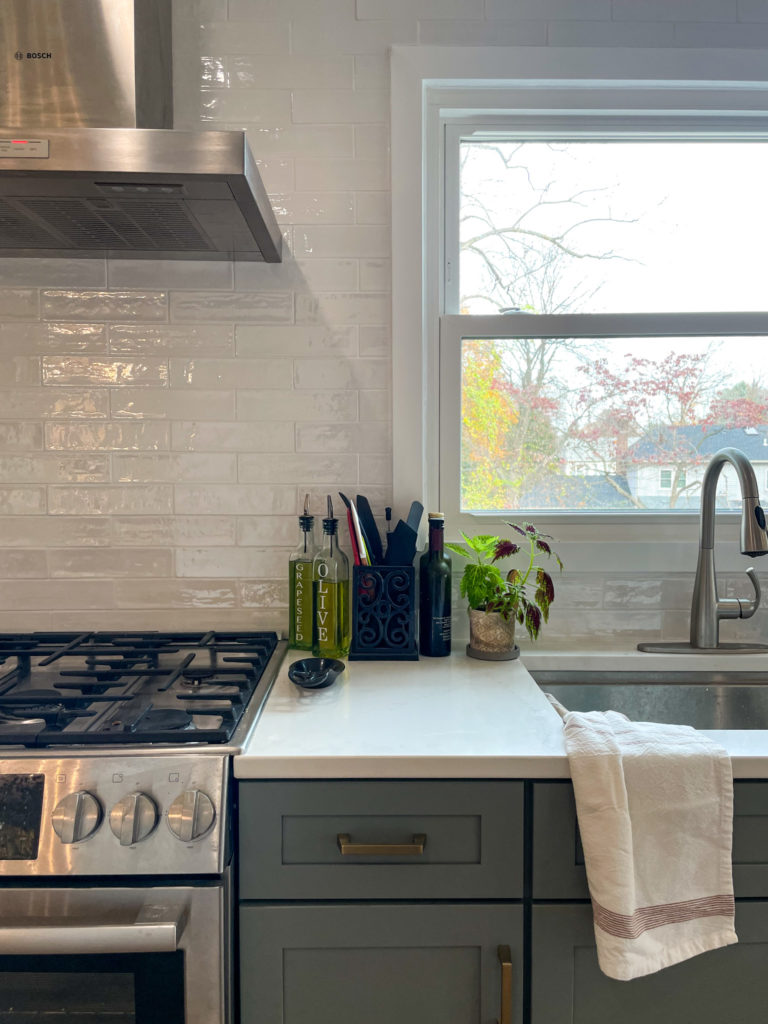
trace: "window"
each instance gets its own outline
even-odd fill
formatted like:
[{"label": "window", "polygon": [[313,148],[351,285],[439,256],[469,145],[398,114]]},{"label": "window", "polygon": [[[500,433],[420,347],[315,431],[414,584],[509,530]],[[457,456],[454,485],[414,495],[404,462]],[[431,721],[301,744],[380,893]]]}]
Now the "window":
[{"label": "window", "polygon": [[[393,316],[395,501],[404,504],[417,493],[446,513],[448,528],[476,531],[509,515],[550,525],[560,540],[601,542],[607,534],[587,532],[611,523],[611,539],[623,544],[615,566],[689,571],[692,557],[677,540],[695,543],[702,473],[713,452],[729,444],[744,450],[758,469],[768,446],[768,296],[763,287],[759,244],[768,229],[768,208],[761,191],[768,167],[768,55],[750,52],[518,50],[401,47],[393,50]],[[722,511],[738,505],[738,487],[729,486],[725,469],[718,492]]]}]

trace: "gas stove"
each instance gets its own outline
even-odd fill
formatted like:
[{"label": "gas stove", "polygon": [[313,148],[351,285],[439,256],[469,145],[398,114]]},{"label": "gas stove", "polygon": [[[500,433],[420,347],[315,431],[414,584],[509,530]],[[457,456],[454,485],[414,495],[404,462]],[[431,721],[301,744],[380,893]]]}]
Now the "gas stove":
[{"label": "gas stove", "polygon": [[142,748],[150,745],[225,744],[242,735],[241,722],[252,723],[267,693],[285,646],[272,632],[211,632],[204,633],[114,632],[0,634],[0,746],[42,748],[98,745]]}]

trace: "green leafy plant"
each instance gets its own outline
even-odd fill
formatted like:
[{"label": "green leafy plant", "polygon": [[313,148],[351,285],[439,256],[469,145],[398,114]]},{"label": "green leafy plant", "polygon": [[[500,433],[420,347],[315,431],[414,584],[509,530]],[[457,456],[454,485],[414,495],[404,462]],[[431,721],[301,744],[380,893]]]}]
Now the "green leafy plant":
[{"label": "green leafy plant", "polygon": [[[533,640],[537,639],[542,623],[548,621],[550,607],[555,597],[554,585],[551,576],[536,560],[540,554],[555,560],[561,572],[563,567],[561,560],[549,544],[550,536],[539,532],[533,524],[524,521],[523,524],[507,523],[524,541],[517,542],[492,535],[469,536],[462,532],[465,544],[446,543],[445,547],[467,560],[460,583],[460,594],[467,599],[470,609],[498,612],[507,620],[514,616]],[[504,574],[497,563],[521,553],[527,556],[527,566],[521,569],[513,567]]]}]

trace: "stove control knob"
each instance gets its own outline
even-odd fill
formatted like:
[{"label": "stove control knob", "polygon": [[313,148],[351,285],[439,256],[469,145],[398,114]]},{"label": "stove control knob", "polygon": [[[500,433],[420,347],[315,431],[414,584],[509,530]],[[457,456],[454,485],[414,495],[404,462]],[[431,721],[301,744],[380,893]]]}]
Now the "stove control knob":
[{"label": "stove control knob", "polygon": [[54,809],[52,817],[52,826],[62,843],[67,845],[81,842],[95,833],[102,821],[102,809],[100,803],[90,792],[84,790],[66,795]]},{"label": "stove control knob", "polygon": [[147,838],[155,828],[158,818],[157,806],[147,794],[137,792],[128,795],[118,802],[112,809],[110,813],[110,826],[113,833],[120,841],[121,846],[130,846],[140,842]]},{"label": "stove control knob", "polygon": [[194,789],[185,791],[174,800],[168,811],[167,819],[170,830],[180,841],[187,842],[198,840],[207,834],[213,826],[216,815],[214,806],[210,798],[202,791]]}]

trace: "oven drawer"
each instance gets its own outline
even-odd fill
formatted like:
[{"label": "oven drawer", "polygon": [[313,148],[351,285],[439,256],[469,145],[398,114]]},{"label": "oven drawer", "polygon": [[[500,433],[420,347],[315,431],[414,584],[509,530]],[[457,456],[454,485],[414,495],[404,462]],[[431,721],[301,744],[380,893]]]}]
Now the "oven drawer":
[{"label": "oven drawer", "polygon": [[520,898],[523,893],[523,786],[519,781],[367,781],[289,782],[256,781],[239,783],[239,844],[240,895],[242,899],[379,898],[478,898]]}]

